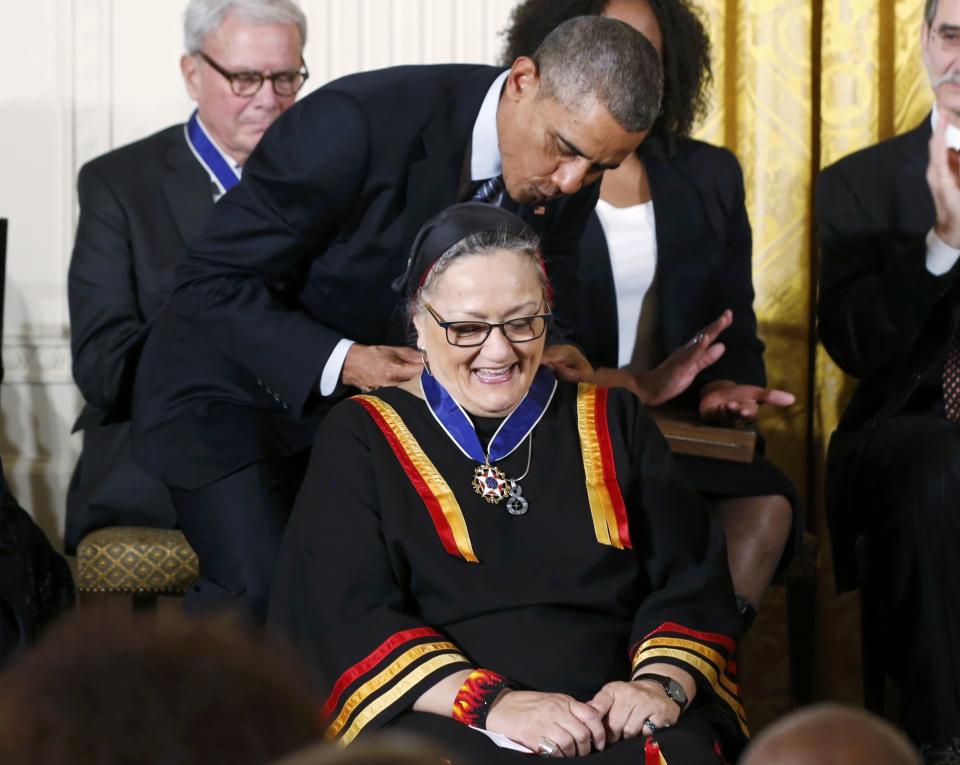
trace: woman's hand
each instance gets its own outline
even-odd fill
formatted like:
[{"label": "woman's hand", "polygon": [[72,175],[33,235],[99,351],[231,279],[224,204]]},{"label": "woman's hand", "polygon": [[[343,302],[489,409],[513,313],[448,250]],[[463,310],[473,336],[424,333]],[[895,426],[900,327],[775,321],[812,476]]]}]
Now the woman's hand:
[{"label": "woman's hand", "polygon": [[791,406],[795,401],[795,396],[786,391],[736,383],[732,381],[715,381],[702,388],[699,409],[701,417],[705,420],[716,422],[731,419],[753,420],[757,417],[759,408],[763,403],[775,406]]},{"label": "woman's hand", "polygon": [[542,737],[558,745],[558,750],[554,756],[570,757],[588,755],[592,749],[603,750],[606,745],[607,737],[601,714],[594,705],[580,702],[564,694],[506,690],[500,694],[491,707],[486,720],[486,728],[504,735],[526,746],[536,752]]},{"label": "woman's hand", "polygon": [[716,338],[732,323],[732,312],[728,308],[714,321],[705,327],[683,346],[672,353],[652,371],[635,373],[640,398],[647,406],[657,406],[675,398],[690,386],[699,373],[717,361],[724,354],[725,346],[721,343],[715,343]]},{"label": "woman's hand", "polygon": [[[678,704],[668,697],[660,684],[651,680],[638,680],[629,682],[619,681],[610,682],[603,686],[589,703],[604,718],[607,731],[607,742],[612,744],[620,740],[652,735],[656,730],[675,724],[681,712]],[[656,727],[652,729],[645,724],[648,720]]]}]

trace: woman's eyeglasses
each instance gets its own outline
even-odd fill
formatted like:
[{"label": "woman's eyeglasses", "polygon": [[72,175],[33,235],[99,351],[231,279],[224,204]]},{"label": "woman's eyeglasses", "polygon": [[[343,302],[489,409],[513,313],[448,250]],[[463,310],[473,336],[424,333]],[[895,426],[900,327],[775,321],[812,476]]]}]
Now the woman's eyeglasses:
[{"label": "woman's eyeglasses", "polygon": [[423,303],[426,309],[441,328],[445,328],[447,343],[459,347],[473,347],[482,345],[487,339],[494,328],[498,328],[508,341],[515,343],[530,342],[543,336],[552,313],[539,314],[530,316],[520,317],[497,323],[478,321],[444,321],[429,304]]}]

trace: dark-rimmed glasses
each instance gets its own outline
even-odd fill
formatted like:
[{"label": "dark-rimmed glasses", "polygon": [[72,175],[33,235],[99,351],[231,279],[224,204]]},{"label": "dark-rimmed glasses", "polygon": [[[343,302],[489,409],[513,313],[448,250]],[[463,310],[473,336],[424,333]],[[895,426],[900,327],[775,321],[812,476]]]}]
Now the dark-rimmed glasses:
[{"label": "dark-rimmed glasses", "polygon": [[487,339],[494,328],[498,328],[509,342],[523,343],[535,340],[543,336],[552,313],[539,314],[530,316],[520,317],[497,323],[492,323],[474,320],[464,321],[444,321],[428,303],[423,305],[439,326],[445,330],[447,343],[459,347],[473,347],[482,345]]},{"label": "dark-rimmed glasses", "polygon": [[212,68],[225,78],[229,83],[233,94],[239,97],[249,98],[257,94],[263,85],[264,81],[269,80],[275,94],[281,97],[295,96],[310,75],[301,58],[301,69],[297,71],[286,71],[269,74],[253,71],[231,72],[225,69],[203,51],[199,51],[198,55]]}]

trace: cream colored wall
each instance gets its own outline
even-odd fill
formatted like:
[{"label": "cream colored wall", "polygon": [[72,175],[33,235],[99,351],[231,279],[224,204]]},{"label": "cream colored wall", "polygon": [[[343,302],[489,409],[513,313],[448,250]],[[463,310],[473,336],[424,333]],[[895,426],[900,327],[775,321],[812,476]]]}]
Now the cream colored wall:
[{"label": "cream colored wall", "polygon": [[[69,432],[81,402],[71,378],[66,278],[76,219],[75,179],[79,167],[90,158],[186,118],[191,108],[179,75],[178,60],[182,48],[181,13],[186,0],[0,0],[0,209],[0,218],[10,219],[3,343],[4,380],[0,421],[0,455],[14,491],[57,545],[62,536],[65,491],[80,445],[80,437]],[[300,0],[310,23],[305,58],[312,74],[305,92],[335,77],[355,71],[401,64],[460,61],[494,63],[500,49],[499,35],[516,0]]]}]

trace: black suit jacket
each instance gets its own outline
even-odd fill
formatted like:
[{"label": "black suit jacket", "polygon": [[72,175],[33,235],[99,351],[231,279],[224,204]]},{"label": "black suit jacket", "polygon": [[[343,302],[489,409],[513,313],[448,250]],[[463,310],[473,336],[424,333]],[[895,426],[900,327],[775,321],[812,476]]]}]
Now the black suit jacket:
[{"label": "black suit jacket", "polygon": [[929,115],[915,130],[850,155],[824,170],[817,181],[816,198],[821,254],[820,296],[818,310],[819,336],[830,356],[844,371],[857,379],[856,388],[830,444],[827,479],[827,511],[832,533],[838,586],[845,588],[855,584],[853,543],[859,531],[855,525],[855,479],[859,455],[878,424],[902,411],[918,387],[926,381],[936,384],[945,349],[958,324],[958,266],[939,278],[926,271],[926,235],[935,222],[935,208],[925,178],[931,129]]},{"label": "black suit jacket", "polygon": [[[689,398],[695,401],[698,388],[715,379],[729,379],[754,385],[766,385],[762,342],[758,339],[752,280],[752,237],[745,205],[742,171],[736,158],[730,151],[695,140],[682,140],[671,158],[660,157],[649,151],[641,150],[654,204],[657,250],[656,283],[659,298],[658,331],[659,348],[665,355],[680,347],[726,308],[733,309],[733,323],[720,337],[727,347],[722,358],[702,372],[689,390]],[[618,367],[618,323],[616,293],[606,240],[598,217],[592,214],[581,240],[580,278],[583,309],[578,333],[589,359],[595,366]]]},{"label": "black suit jacket", "polygon": [[71,553],[86,533],[101,526],[121,524],[172,527],[175,521],[166,488],[148,476],[132,461],[128,420],[134,375],[146,333],[172,291],[174,268],[186,253],[186,242],[196,234],[214,202],[210,177],[188,149],[181,124],[94,159],[81,169],[78,180],[80,214],[68,280],[74,378],[86,402],[75,428],[84,430],[84,447],[67,495],[66,548]]},{"label": "black suit jacket", "polygon": [[74,377],[87,403],[76,426],[80,428],[129,419],[129,404],[137,359],[149,326],[167,300],[173,288],[173,271],[186,252],[186,242],[196,234],[213,205],[212,186],[208,175],[187,147],[183,125],[175,125],[144,139],[105,154],[84,165],[78,176],[79,219],[68,277],[68,285]]},{"label": "black suit jacket", "polygon": [[[169,306],[161,314],[146,345],[137,381],[135,409],[135,455],[148,471],[174,485],[190,488],[206,484],[252,461],[309,448],[317,424],[310,414],[321,414],[333,400],[318,400],[318,383],[326,361],[340,339],[347,337],[368,345],[401,337],[391,283],[403,270],[414,234],[429,217],[457,200],[468,145],[478,110],[499,69],[471,64],[396,68],[350,76],[322,87],[285,112],[268,131],[246,164],[242,181],[219,202],[177,273],[178,286]],[[577,240],[599,191],[597,183],[576,195],[535,208],[517,205],[517,212],[541,232],[548,269],[555,286],[560,327],[569,332],[575,322],[568,316],[575,311]]]}]

